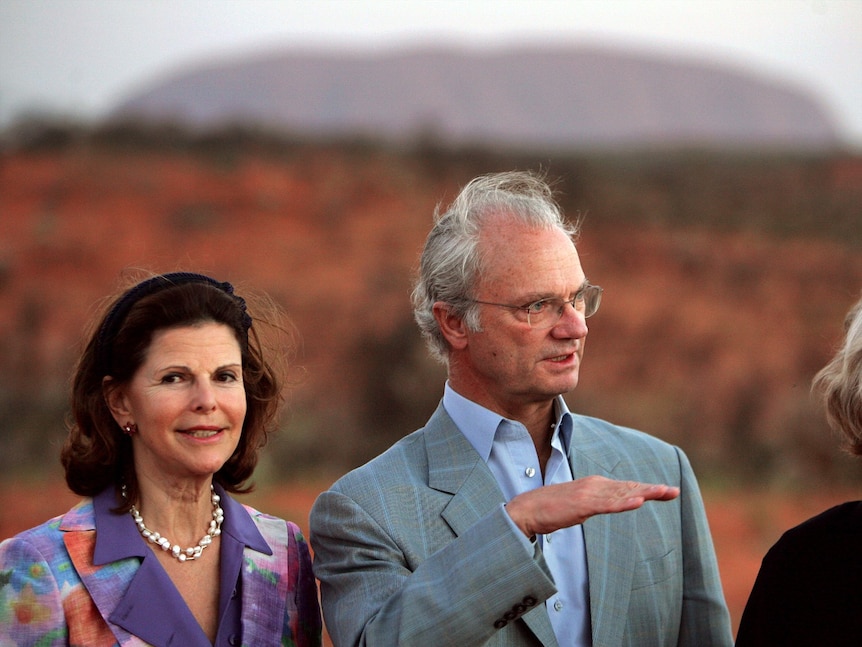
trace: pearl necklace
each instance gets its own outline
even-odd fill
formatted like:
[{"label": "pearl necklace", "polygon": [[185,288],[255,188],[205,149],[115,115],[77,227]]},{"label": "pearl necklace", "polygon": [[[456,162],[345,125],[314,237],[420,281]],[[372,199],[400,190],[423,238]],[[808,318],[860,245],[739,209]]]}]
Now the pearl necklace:
[{"label": "pearl necklace", "polygon": [[[201,557],[203,550],[212,543],[213,538],[221,534],[221,526],[224,519],[224,510],[219,506],[220,498],[211,484],[212,520],[209,524],[209,529],[196,546],[183,549],[177,544],[172,545],[170,541],[158,533],[147,528],[138,510],[133,504],[130,508],[130,512],[142,536],[150,542],[159,546],[164,551],[168,552],[180,562],[195,560]],[[126,489],[125,484],[122,488],[122,495],[126,497]]]}]

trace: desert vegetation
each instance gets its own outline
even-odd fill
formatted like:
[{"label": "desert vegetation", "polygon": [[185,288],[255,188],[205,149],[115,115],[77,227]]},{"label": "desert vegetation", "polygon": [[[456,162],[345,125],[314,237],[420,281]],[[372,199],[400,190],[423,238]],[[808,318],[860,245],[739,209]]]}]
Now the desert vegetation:
[{"label": "desert vegetation", "polygon": [[306,525],[308,508],[315,495],[339,475],[423,423],[442,393],[443,369],[428,358],[412,319],[408,299],[415,264],[434,210],[476,174],[514,168],[542,170],[554,181],[565,212],[582,223],[581,257],[590,279],[606,288],[603,304],[591,327],[580,387],[567,399],[574,410],[645,430],[682,446],[701,477],[730,610],[737,621],[764,552],[783,530],[828,505],[855,496],[862,470],[839,449],[808,389],[811,379],[841,337],[843,316],[862,290],[862,157],[841,153],[676,150],[552,153],[445,147],[428,138],[400,147],[367,140],[313,140],[239,128],[193,133],[173,127],[114,124],[96,128],[40,121],[5,133],[0,151],[0,371],[0,418],[5,446],[0,454],[0,539],[63,511],[75,500],[62,486],[57,455],[64,433],[68,380],[86,327],[104,296],[122,287],[122,276],[135,268],[158,271],[193,268],[272,295],[285,309],[295,327],[282,428],[266,448],[251,503]]},{"label": "desert vegetation", "polygon": [[239,128],[200,133],[122,123],[93,128],[43,123],[20,127],[6,135],[0,165],[0,363],[7,378],[0,387],[0,420],[7,443],[0,462],[4,475],[22,469],[56,472],[53,448],[62,436],[67,382],[84,329],[100,298],[120,287],[121,274],[132,267],[160,271],[192,267],[269,293],[284,306],[298,332],[282,433],[268,448],[268,473],[274,478],[297,471],[339,472],[356,465],[422,423],[441,395],[443,370],[429,359],[410,316],[408,296],[415,262],[435,208],[476,174],[510,168],[542,169],[554,182],[566,213],[582,222],[581,253],[589,277],[607,290],[600,315],[593,319],[581,385],[568,399],[575,410],[641,428],[683,446],[705,478],[763,483],[853,479],[858,471],[838,450],[807,390],[812,374],[822,365],[840,335],[843,314],[862,289],[862,158],[840,153],[657,151],[558,153],[446,148],[428,140],[403,148],[365,140],[314,141]]}]

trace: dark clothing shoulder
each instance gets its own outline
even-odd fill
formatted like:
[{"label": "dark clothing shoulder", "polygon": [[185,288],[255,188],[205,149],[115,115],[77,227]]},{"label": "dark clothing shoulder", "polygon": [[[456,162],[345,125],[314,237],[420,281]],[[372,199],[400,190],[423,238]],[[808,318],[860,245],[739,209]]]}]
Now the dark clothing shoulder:
[{"label": "dark clothing shoulder", "polygon": [[786,532],[766,554],[741,620],[737,637],[737,647],[753,646],[764,647],[823,646],[862,645],[862,614],[859,609],[862,598],[862,501],[841,504],[817,515]]}]

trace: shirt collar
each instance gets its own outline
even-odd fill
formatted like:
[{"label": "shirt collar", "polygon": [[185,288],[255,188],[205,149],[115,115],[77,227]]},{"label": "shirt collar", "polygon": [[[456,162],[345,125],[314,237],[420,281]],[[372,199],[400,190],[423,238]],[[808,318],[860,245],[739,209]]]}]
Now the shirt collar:
[{"label": "shirt collar", "polygon": [[[484,461],[488,461],[498,431],[503,423],[518,424],[458,394],[447,381],[444,388],[443,405],[452,420]],[[562,396],[557,396],[554,401],[555,419],[555,430],[552,442],[559,436],[563,452],[568,455],[572,435],[573,423],[571,414]]]},{"label": "shirt collar", "polygon": [[221,505],[225,513],[225,517],[222,528],[222,533],[234,537],[237,541],[254,550],[269,555],[274,554],[251,517],[248,511],[241,503],[226,495],[220,486],[216,485],[216,490],[221,496]]},{"label": "shirt collar", "polygon": [[[94,553],[94,565],[100,565],[132,557],[147,557],[149,550],[130,514],[117,514],[111,511],[117,504],[114,486],[110,486],[93,498],[96,531],[96,543]],[[271,555],[272,551],[243,505],[228,496],[218,484],[214,488],[221,498],[220,504],[225,513],[222,528],[222,533],[231,537],[241,544],[256,551]]]}]

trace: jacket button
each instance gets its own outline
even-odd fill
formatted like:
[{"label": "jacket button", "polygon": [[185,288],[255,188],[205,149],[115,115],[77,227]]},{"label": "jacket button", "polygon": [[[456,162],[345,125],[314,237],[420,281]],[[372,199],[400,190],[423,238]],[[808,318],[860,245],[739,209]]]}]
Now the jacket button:
[{"label": "jacket button", "polygon": [[503,619],[499,619],[494,622],[494,627],[497,629],[501,629],[507,625],[509,623],[505,620]]},{"label": "jacket button", "polygon": [[537,599],[531,596],[526,596],[522,601],[525,606],[527,607],[531,607],[535,606],[537,603]]}]

